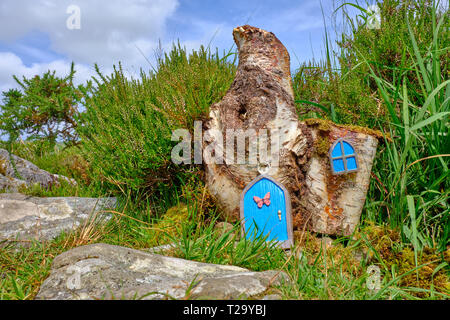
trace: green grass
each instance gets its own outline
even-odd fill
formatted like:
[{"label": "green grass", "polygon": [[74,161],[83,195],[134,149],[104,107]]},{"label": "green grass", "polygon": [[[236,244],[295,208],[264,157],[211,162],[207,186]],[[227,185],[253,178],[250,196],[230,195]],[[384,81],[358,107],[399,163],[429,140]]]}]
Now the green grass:
[{"label": "green grass", "polygon": [[[449,197],[450,193],[449,165],[450,135],[450,85],[448,64],[449,58],[449,26],[448,13],[438,9],[439,1],[408,1],[386,0],[377,4],[380,8],[382,21],[380,30],[368,29],[364,24],[366,13],[361,9],[359,23],[351,18],[346,8],[356,4],[344,3],[336,10],[336,14],[342,14],[344,25],[343,30],[336,30],[338,38],[337,49],[332,49],[327,40],[329,36],[325,29],[325,59],[306,63],[293,75],[295,96],[300,118],[315,117],[331,119],[336,122],[366,125],[384,132],[386,137],[379,145],[372,172],[372,177],[362,217],[362,221],[375,221],[380,224],[388,223],[390,227],[401,231],[402,241],[414,244],[416,253],[424,247],[437,247],[444,251],[450,243]],[[360,0],[355,8],[365,8],[367,4]]]},{"label": "green grass", "polygon": [[[440,21],[436,21],[436,15],[432,15],[433,39],[426,51],[420,51],[416,43],[416,38],[410,26],[410,14],[405,19],[409,33],[409,39],[412,49],[410,54],[415,57],[410,69],[414,69],[422,91],[411,93],[407,71],[396,74],[397,82],[390,82],[380,77],[375,70],[369,67],[370,77],[374,79],[391,116],[391,121],[385,129],[393,139],[392,143],[386,140],[379,153],[373,171],[377,178],[371,186],[368,199],[381,199],[375,203],[368,203],[366,213],[368,218],[375,221],[388,220],[391,228],[402,228],[402,235],[407,242],[413,243],[416,251],[425,246],[434,247],[439,246],[443,251],[449,243],[448,232],[449,198],[450,192],[449,173],[450,141],[447,137],[450,133],[448,122],[450,111],[449,97],[450,91],[450,82],[447,75],[440,70],[440,53],[448,51],[449,47],[439,48],[441,31],[445,16],[442,16]],[[367,59],[362,55],[363,61],[368,65]],[[415,99],[410,98],[414,93]],[[417,105],[414,100],[421,103]]]},{"label": "green grass", "polygon": [[[175,247],[166,251],[166,255],[203,262],[235,265],[257,271],[270,270],[281,270],[287,273],[290,281],[274,287],[269,292],[278,294],[284,299],[441,299],[449,297],[448,277],[443,264],[444,258],[433,253],[418,257],[420,266],[404,271],[404,266],[414,265],[414,255],[409,254],[406,259],[403,254],[412,252],[409,245],[401,244],[398,234],[388,229],[377,226],[369,226],[354,235],[354,241],[347,238],[336,238],[331,245],[326,245],[320,236],[309,233],[295,233],[295,247],[290,255],[261,238],[251,241],[239,236],[240,224],[235,224],[233,229],[223,232],[214,228],[218,216],[212,212],[202,212],[200,202],[186,207],[187,220],[166,224],[170,229],[160,230],[161,222],[164,218],[148,223],[134,219],[125,211],[114,214],[115,219],[105,226],[86,227],[69,234],[64,234],[52,241],[44,244],[34,242],[28,247],[17,250],[12,246],[0,249],[0,299],[31,299],[36,295],[43,280],[48,276],[52,260],[57,255],[74,247],[87,244],[100,242],[120,245],[140,249],[148,248],[166,243],[176,243]],[[367,267],[371,265],[378,265],[381,270],[381,289],[373,292],[367,288]],[[420,273],[422,282],[416,282],[415,271]],[[432,277],[428,273],[427,266],[431,267]],[[357,252],[360,252],[360,259],[355,258]],[[179,205],[176,210],[182,210],[183,206]]]}]

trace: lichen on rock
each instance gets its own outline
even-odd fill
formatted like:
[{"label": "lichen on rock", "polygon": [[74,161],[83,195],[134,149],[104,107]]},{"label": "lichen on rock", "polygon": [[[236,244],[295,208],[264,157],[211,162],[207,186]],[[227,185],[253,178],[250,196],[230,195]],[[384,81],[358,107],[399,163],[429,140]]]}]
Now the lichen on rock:
[{"label": "lichen on rock", "polygon": [[64,176],[50,173],[38,167],[29,161],[12,154],[10,155],[8,151],[0,148],[0,191],[17,192],[22,188],[27,187],[31,187],[35,184],[39,184],[43,188],[48,188],[54,185],[60,184],[60,181],[65,181],[72,185],[76,185],[76,181],[74,179],[70,179]]},{"label": "lichen on rock", "polygon": [[44,281],[36,297],[39,300],[83,300],[106,299],[143,299],[147,300],[178,299],[237,299],[248,298],[262,294],[271,286],[288,282],[289,278],[283,271],[270,271],[254,272],[237,266],[210,264],[153,254],[124,247],[99,243],[74,248],[61,254],[54,259],[49,277]]}]

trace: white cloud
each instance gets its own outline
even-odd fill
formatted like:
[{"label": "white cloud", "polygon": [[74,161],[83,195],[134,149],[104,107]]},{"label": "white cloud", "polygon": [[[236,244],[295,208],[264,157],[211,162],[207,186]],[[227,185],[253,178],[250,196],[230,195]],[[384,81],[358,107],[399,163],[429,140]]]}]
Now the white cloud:
[{"label": "white cloud", "polygon": [[[94,74],[93,66],[96,62],[105,74],[110,73],[113,65],[121,61],[125,72],[130,76],[139,76],[139,68],[151,69],[147,59],[155,66],[154,52],[158,47],[158,40],[162,39],[163,48],[166,52],[171,50],[172,42],[180,38],[181,43],[189,52],[202,44],[206,46],[212,39],[211,50],[217,46],[228,51],[233,44],[232,29],[239,24],[244,24],[251,15],[250,23],[276,33],[289,48],[290,41],[296,46],[299,41],[290,34],[298,33],[300,36],[306,30],[322,27],[322,21],[320,7],[316,1],[303,1],[288,9],[284,5],[276,9],[266,3],[263,10],[251,9],[247,6],[231,11],[221,11],[223,16],[213,18],[201,11],[186,13],[175,12],[178,7],[178,0],[4,0],[0,0],[0,42],[15,44],[4,50],[13,52],[0,52],[0,91],[16,85],[11,75],[30,77],[54,68],[60,75],[67,75],[71,60],[75,62],[77,71],[76,82],[83,82]],[[79,6],[81,14],[81,29],[69,30],[65,24],[70,15],[66,11],[70,5]],[[166,26],[170,21],[184,28],[171,35],[166,33]],[[30,42],[24,40],[36,33],[44,34],[43,41],[37,38]],[[63,57],[52,62],[55,57]],[[29,61],[35,62],[29,66]],[[304,40],[300,46],[304,47]]]},{"label": "white cloud", "polygon": [[[131,65],[140,65],[146,60],[136,46],[140,48],[145,55],[149,55],[156,46],[159,38],[164,37],[164,28],[167,18],[173,14],[178,4],[177,0],[107,0],[2,0],[0,6],[0,19],[2,26],[0,30],[0,41],[14,41],[32,31],[42,32],[48,35],[51,42],[51,49],[77,63],[92,64],[97,62],[109,66],[120,61],[125,61]],[[75,5],[80,8],[81,16],[81,28],[72,30],[67,28],[66,21],[70,15],[65,12],[70,5]]]},{"label": "white cloud", "polygon": [[319,1],[304,1],[297,3],[299,4],[288,9],[283,9],[272,12],[268,12],[269,17],[266,17],[277,30],[295,32],[300,32],[323,27],[323,22],[321,9]]},{"label": "white cloud", "polygon": [[[12,76],[16,75],[21,81],[23,76],[30,78],[38,74],[42,74],[50,70],[55,70],[57,76],[65,76],[69,75],[71,62],[64,60],[56,60],[49,63],[35,63],[28,67],[23,62],[18,56],[10,52],[0,52],[0,93],[11,88],[18,88],[18,85]],[[91,77],[94,73],[93,67],[89,67],[80,64],[75,66],[76,73],[75,82],[77,84],[83,83]]]}]

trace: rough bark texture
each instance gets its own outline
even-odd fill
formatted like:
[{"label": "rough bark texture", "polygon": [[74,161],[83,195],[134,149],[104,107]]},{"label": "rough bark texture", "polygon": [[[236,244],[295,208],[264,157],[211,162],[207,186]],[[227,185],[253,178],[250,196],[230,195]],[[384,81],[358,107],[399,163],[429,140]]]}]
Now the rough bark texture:
[{"label": "rough bark texture", "polygon": [[[357,132],[331,125],[325,129],[318,125],[309,125],[315,143],[313,155],[308,164],[302,196],[295,219],[298,226],[302,225],[305,219],[309,219],[307,227],[313,231],[327,234],[348,235],[352,233],[359,222],[361,213],[365,200],[370,178],[370,173],[378,142],[377,138],[361,132]],[[345,138],[355,149],[358,159],[358,171],[339,175],[333,175],[328,154],[328,150],[337,139]]]},{"label": "rough bark texture", "polygon": [[[239,218],[239,201],[243,188],[260,174],[259,168],[265,165],[259,157],[257,164],[239,164],[225,152],[222,164],[214,163],[214,153],[209,152],[212,147],[218,154],[223,148],[220,144],[228,129],[256,130],[256,138],[247,142],[246,149],[247,155],[251,145],[266,140],[267,145],[272,145],[273,150],[279,149],[279,162],[270,163],[266,173],[285,185],[290,193],[292,202],[294,229],[306,228],[313,231],[329,234],[351,234],[358,223],[368,186],[371,168],[377,145],[377,139],[361,130],[339,126],[326,122],[299,122],[294,103],[289,54],[283,45],[272,33],[247,25],[233,29],[233,36],[239,50],[239,65],[234,81],[222,101],[211,106],[210,118],[206,126],[204,157],[207,183],[210,193],[216,197],[226,216],[234,220]],[[332,176],[328,155],[328,150],[334,141],[344,136],[354,147],[358,157],[359,171],[344,175]],[[275,130],[279,130],[279,139],[266,138],[266,130]]]}]

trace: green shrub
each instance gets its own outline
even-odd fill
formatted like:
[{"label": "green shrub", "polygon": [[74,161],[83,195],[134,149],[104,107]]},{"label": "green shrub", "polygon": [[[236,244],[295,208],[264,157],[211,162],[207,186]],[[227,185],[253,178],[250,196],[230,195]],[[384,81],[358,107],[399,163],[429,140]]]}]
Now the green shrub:
[{"label": "green shrub", "polygon": [[78,108],[81,98],[81,92],[73,84],[73,79],[75,72],[73,62],[69,75],[63,78],[55,76],[55,71],[49,71],[41,76],[37,75],[29,79],[24,77],[22,82],[15,75],[14,78],[20,86],[22,90],[12,89],[3,93],[3,105],[0,105],[0,133],[9,134],[9,141],[12,142],[26,133],[28,139],[44,141],[52,147],[56,145],[57,139],[67,144],[75,144],[78,140],[78,136],[75,130],[77,124]]},{"label": "green shrub", "polygon": [[212,54],[202,47],[199,51],[188,55],[185,50],[178,45],[158,61],[157,71],[147,74],[141,71],[139,79],[126,79],[120,64],[110,76],[103,76],[97,68],[98,78],[93,79],[97,84],[84,92],[86,112],[83,116],[83,125],[78,128],[82,141],[84,153],[92,169],[94,179],[101,180],[104,188],[115,190],[127,195],[131,194],[133,199],[140,199],[150,196],[157,196],[164,198],[175,188],[186,175],[196,171],[197,168],[173,165],[170,157],[172,148],[177,142],[170,141],[172,130],[179,128],[193,129],[193,120],[200,120],[206,118],[211,104],[220,100],[230,85],[236,69],[235,65],[227,61],[227,56],[219,58],[218,54]]},{"label": "green shrub", "polygon": [[344,76],[338,71],[327,68],[325,63],[317,62],[309,62],[303,64],[296,72],[293,77],[293,81],[295,100],[297,103],[297,109],[300,119],[313,118],[325,118],[333,121],[337,123],[348,124],[353,124],[375,128],[378,121],[383,119],[385,116],[384,108],[381,107],[377,95],[367,89],[363,79],[358,76]]}]

